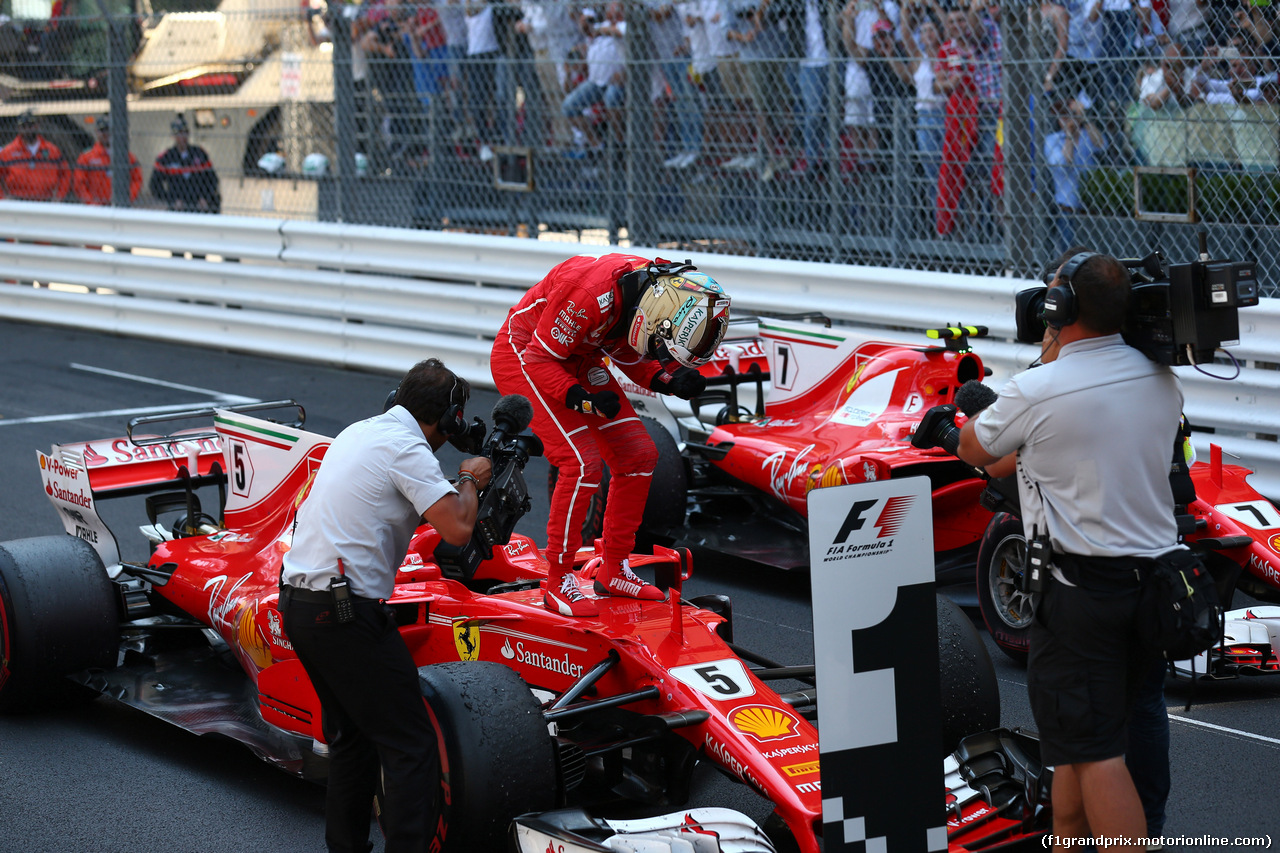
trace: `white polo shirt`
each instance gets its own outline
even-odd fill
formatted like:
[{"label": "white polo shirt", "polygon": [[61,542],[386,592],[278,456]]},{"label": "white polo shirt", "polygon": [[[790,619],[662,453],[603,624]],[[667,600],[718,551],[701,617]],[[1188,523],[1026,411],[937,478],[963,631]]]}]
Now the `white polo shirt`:
[{"label": "white polo shirt", "polygon": [[984,450],[997,457],[1018,451],[1017,479],[1025,529],[1029,536],[1034,525],[1050,534],[1055,551],[1086,556],[1156,556],[1176,547],[1177,537],[1169,472],[1184,396],[1172,369],[1155,363],[1123,341],[1120,334],[1069,342],[1054,362],[1013,376],[1000,392],[998,399],[975,419],[975,435]]},{"label": "white polo shirt", "polygon": [[308,496],[299,510],[292,546],[284,556],[282,579],[288,586],[323,591],[338,572],[339,558],[354,595],[385,600],[392,595],[395,573],[403,560],[414,531],[422,522],[423,513],[441,498],[457,492],[446,479],[416,420],[400,405],[384,413],[344,428],[328,449]]}]

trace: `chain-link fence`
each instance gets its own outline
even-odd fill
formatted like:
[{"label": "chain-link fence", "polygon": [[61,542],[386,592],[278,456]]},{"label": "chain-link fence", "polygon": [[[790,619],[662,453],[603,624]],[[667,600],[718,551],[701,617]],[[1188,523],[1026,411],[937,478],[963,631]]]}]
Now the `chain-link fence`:
[{"label": "chain-link fence", "polygon": [[[4,0],[0,37],[0,141],[0,178],[6,196],[510,234],[749,255],[1031,276],[1069,245],[1083,244],[1131,257],[1159,248],[1174,261],[1191,259],[1203,224],[1212,256],[1258,260],[1268,295],[1280,255],[1277,44],[1274,7],[1245,0],[1241,6],[1090,0],[1001,8],[984,2],[950,8],[919,0],[630,0],[593,6],[554,0],[447,0],[280,6],[280,0],[227,0],[159,8],[159,0]],[[128,148],[137,168],[109,153]]]}]

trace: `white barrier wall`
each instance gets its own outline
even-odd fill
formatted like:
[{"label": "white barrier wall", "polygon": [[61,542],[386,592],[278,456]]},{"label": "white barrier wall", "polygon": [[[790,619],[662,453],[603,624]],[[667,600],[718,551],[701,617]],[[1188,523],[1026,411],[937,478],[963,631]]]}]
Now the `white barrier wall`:
[{"label": "white barrier wall", "polygon": [[[397,374],[427,354],[438,356],[472,383],[492,387],[487,361],[492,337],[510,306],[554,264],[577,252],[603,253],[613,248],[477,235],[306,222],[0,201],[0,283],[0,317],[33,322],[96,329],[123,335],[177,341]],[[1039,348],[1014,343],[1013,293],[1031,283],[1022,280],[694,253],[691,260],[722,283],[733,298],[735,315],[821,312],[840,324],[875,328],[888,339],[925,342],[918,330],[957,323],[987,325],[993,336],[974,345],[993,372],[993,386],[1034,360]],[[1231,351],[1241,363],[1240,377],[1229,382],[1181,367],[1190,421],[1219,434],[1195,436],[1201,453],[1212,440],[1259,472],[1253,483],[1268,495],[1280,496],[1280,393],[1280,299],[1240,312],[1242,343]],[[1215,364],[1209,371],[1231,376],[1232,364]],[[654,257],[661,252],[634,247],[633,253]]]}]

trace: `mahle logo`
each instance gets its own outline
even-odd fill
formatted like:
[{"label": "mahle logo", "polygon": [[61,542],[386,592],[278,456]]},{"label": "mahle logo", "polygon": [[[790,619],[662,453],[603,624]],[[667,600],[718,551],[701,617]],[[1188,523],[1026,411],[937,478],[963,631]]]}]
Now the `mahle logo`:
[{"label": "mahle logo", "polygon": [[851,559],[874,554],[882,554],[892,549],[895,537],[899,532],[916,496],[903,495],[880,499],[868,499],[854,502],[824,556],[823,562]]}]

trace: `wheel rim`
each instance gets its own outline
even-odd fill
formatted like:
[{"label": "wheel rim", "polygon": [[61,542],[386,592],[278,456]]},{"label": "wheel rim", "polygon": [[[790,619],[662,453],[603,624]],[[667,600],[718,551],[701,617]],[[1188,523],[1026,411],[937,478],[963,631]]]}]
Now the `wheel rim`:
[{"label": "wheel rim", "polygon": [[989,564],[988,579],[989,588],[997,615],[1007,627],[1018,631],[1029,628],[1033,619],[1038,595],[1022,592],[1019,588],[1026,563],[1026,540],[1020,535],[1010,535],[1001,540],[995,551]]}]

